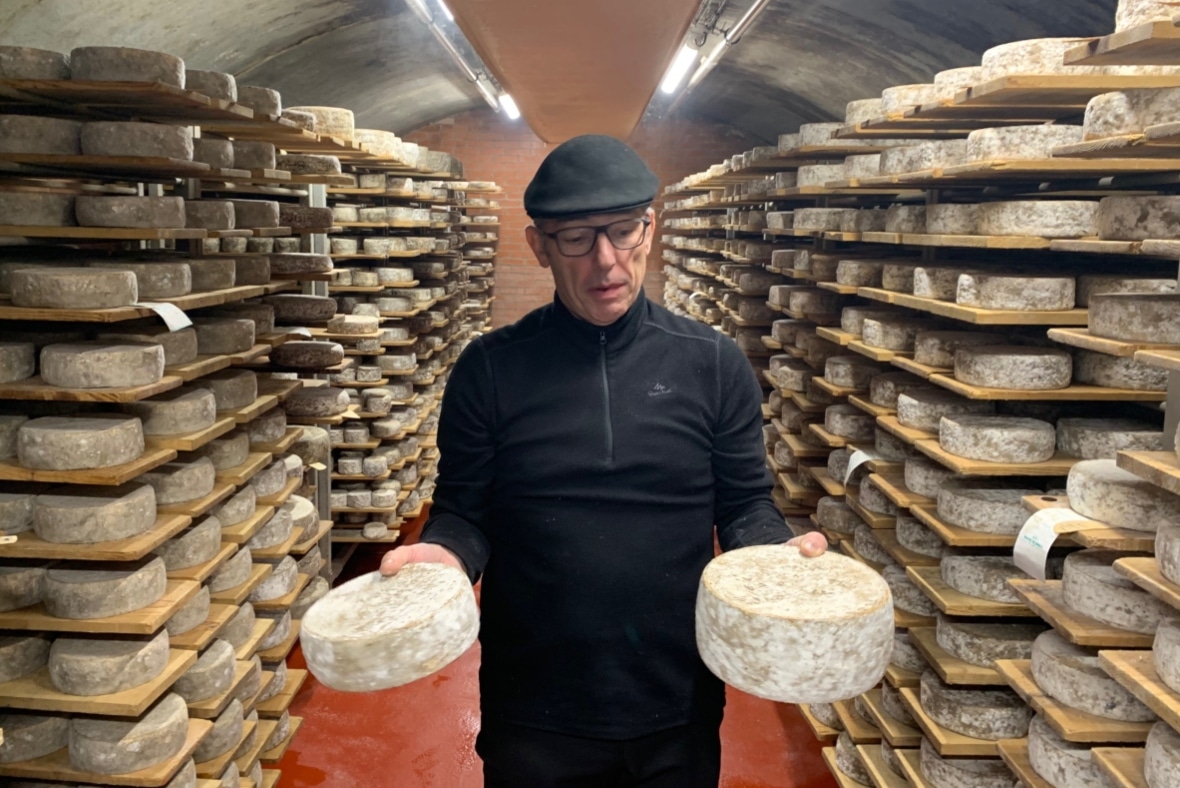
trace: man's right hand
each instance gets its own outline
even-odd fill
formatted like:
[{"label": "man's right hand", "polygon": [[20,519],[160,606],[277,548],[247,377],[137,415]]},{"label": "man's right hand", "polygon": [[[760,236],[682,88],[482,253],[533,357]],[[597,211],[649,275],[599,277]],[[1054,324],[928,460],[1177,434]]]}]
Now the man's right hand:
[{"label": "man's right hand", "polygon": [[440,545],[429,543],[419,543],[412,545],[399,547],[385,554],[382,560],[379,570],[383,576],[390,576],[395,574],[405,565],[409,563],[440,563],[457,568],[466,574],[466,570],[461,560],[450,551]]}]

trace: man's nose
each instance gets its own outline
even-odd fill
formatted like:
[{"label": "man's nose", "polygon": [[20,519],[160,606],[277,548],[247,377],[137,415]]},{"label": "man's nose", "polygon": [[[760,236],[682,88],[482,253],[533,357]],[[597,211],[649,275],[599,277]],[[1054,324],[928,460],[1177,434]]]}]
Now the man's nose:
[{"label": "man's nose", "polygon": [[616,251],[605,233],[599,233],[596,237],[592,257],[595,264],[602,267],[610,267],[615,263],[616,255]]}]

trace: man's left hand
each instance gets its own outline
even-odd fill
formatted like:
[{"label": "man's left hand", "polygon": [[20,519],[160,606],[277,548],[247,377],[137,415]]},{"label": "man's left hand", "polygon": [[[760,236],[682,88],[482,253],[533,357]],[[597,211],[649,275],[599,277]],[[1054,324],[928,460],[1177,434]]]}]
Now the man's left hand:
[{"label": "man's left hand", "polygon": [[802,555],[809,557],[816,557],[821,555],[826,552],[828,545],[827,540],[823,534],[819,532],[812,532],[792,539],[787,542],[787,545],[797,547]]}]

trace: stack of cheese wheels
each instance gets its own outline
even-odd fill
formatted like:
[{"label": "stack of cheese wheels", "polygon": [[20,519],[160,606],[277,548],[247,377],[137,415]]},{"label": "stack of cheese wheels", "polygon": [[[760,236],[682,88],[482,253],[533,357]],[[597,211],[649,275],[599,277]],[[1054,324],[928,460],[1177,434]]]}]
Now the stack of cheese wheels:
[{"label": "stack of cheese wheels", "polygon": [[371,572],[333,589],[310,608],[303,619],[300,642],[311,673],[326,686],[343,691],[372,691],[400,686],[432,674],[454,661],[475,642],[479,628],[479,614],[470,582],[462,571],[444,564],[410,564],[389,578]]},{"label": "stack of cheese wheels", "polygon": [[721,679],[739,689],[763,698],[790,703],[824,703],[854,697],[876,686],[886,671],[893,645],[894,626],[892,594],[880,575],[861,563],[830,552],[815,558],[804,557],[795,547],[778,545],[742,548],[719,555],[705,569],[699,586],[696,610],[696,635],[699,652],[706,665]]}]

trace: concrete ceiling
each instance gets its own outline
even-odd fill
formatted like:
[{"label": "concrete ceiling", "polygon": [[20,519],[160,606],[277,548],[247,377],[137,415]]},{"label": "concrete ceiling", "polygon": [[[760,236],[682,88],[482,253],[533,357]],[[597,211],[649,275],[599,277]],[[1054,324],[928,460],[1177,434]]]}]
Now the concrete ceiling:
[{"label": "concrete ceiling", "polygon": [[[312,104],[343,106],[355,110],[359,127],[388,129],[399,133],[485,104],[403,0],[213,0],[195,4],[190,0],[0,0],[0,43],[60,50],[86,45],[121,45],[163,50],[182,56],[191,67],[232,72],[243,82],[280,89],[285,105]],[[1117,0],[774,0],[747,34],[677,111],[729,123],[769,141],[805,122],[841,118],[846,101],[875,95],[890,85],[928,81],[938,70],[977,63],[982,52],[995,44],[1024,38],[1098,35],[1112,31]],[[600,57],[612,57],[611,40],[603,41]],[[749,0],[730,0],[735,11],[744,10]]]}]

